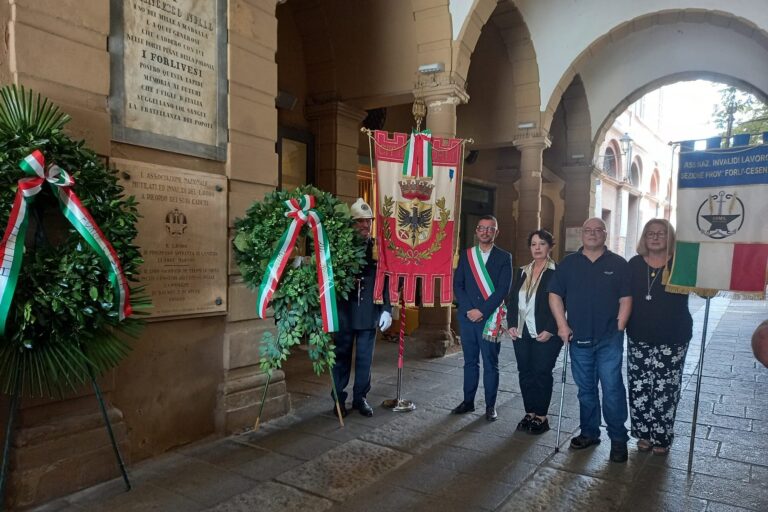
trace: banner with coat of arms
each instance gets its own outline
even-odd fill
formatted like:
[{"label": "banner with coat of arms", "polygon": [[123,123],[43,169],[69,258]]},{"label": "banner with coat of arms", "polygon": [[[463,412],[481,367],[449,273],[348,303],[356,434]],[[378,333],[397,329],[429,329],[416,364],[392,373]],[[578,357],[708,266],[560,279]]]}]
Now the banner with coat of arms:
[{"label": "banner with coat of arms", "polygon": [[680,155],[678,190],[677,238],[674,262],[667,290],[681,292],[708,290],[730,291],[764,297],[768,255],[768,145],[747,146],[700,151],[686,151],[691,145],[684,145]]},{"label": "banner with coat of arms", "polygon": [[461,182],[462,140],[433,137],[428,131],[406,134],[375,131],[373,135],[375,146],[377,197],[376,225],[379,259],[374,300],[382,300],[386,277],[388,277],[390,301],[399,302],[400,282],[406,305],[415,306],[417,286],[421,287],[421,301],[423,306],[435,306],[435,282],[441,281],[439,306],[449,306],[452,302],[452,287],[454,231],[458,189],[457,184]]}]

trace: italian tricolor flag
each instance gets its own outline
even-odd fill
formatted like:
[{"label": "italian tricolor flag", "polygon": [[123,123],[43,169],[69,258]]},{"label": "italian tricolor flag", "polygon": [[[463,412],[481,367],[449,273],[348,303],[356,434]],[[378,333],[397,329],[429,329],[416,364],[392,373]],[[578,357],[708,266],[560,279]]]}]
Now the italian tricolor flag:
[{"label": "italian tricolor flag", "polygon": [[747,293],[764,296],[768,263],[768,144],[714,150],[681,152],[678,187],[678,227],[674,261],[667,290],[679,292],[713,290]]},{"label": "italian tricolor flag", "polygon": [[766,267],[768,263],[768,244],[741,244],[694,242],[678,242],[676,245],[675,260],[669,284],[689,288],[700,288],[746,292],[765,292]]}]

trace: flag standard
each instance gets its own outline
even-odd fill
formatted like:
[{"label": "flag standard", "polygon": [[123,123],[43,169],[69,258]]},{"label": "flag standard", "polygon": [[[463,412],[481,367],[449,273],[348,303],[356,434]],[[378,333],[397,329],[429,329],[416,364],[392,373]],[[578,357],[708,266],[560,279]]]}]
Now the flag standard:
[{"label": "flag standard", "polygon": [[759,145],[701,151],[683,151],[680,155],[678,190],[678,224],[674,263],[667,287],[669,291],[686,293],[708,290],[729,291],[764,297],[768,256],[768,145]]},{"label": "flag standard", "polygon": [[373,137],[375,148],[377,190],[376,227],[379,258],[374,298],[377,302],[382,300],[384,287],[388,281],[390,299],[394,304],[400,301],[400,282],[406,306],[415,306],[417,286],[421,288],[421,302],[423,306],[435,306],[435,282],[441,281],[440,295],[437,301],[439,306],[449,306],[452,302],[452,289],[454,234],[458,188],[456,184],[461,182],[462,140],[434,137],[427,131],[406,134],[375,131]]}]

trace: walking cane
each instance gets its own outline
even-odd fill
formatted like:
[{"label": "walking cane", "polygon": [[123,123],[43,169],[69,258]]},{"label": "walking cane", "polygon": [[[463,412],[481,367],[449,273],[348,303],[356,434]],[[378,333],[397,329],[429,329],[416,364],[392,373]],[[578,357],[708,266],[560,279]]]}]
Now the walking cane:
[{"label": "walking cane", "polygon": [[559,443],[561,431],[562,415],[563,411],[564,393],[564,389],[566,381],[566,375],[568,359],[569,343],[565,343],[565,350],[563,363],[562,376],[561,395],[559,407],[558,421],[557,434],[556,442],[555,453],[559,453]]}]

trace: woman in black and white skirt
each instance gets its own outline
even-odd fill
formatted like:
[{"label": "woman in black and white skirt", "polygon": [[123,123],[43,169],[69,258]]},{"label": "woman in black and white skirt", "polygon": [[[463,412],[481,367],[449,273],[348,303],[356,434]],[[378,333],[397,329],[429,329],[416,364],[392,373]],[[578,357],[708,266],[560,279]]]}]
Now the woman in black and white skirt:
[{"label": "woman in black and white skirt", "polygon": [[628,346],[628,362],[629,400],[632,436],[638,439],[637,444],[638,450],[663,455],[668,453],[674,436],[674,421],[678,402],[680,397],[683,368],[688,347],[692,334],[692,319],[688,307],[688,295],[670,293],[665,290],[663,279],[664,269],[671,266],[675,242],[674,228],[664,219],[651,219],[644,227],[637,249],[638,255],[631,259],[633,309],[627,326]]}]

